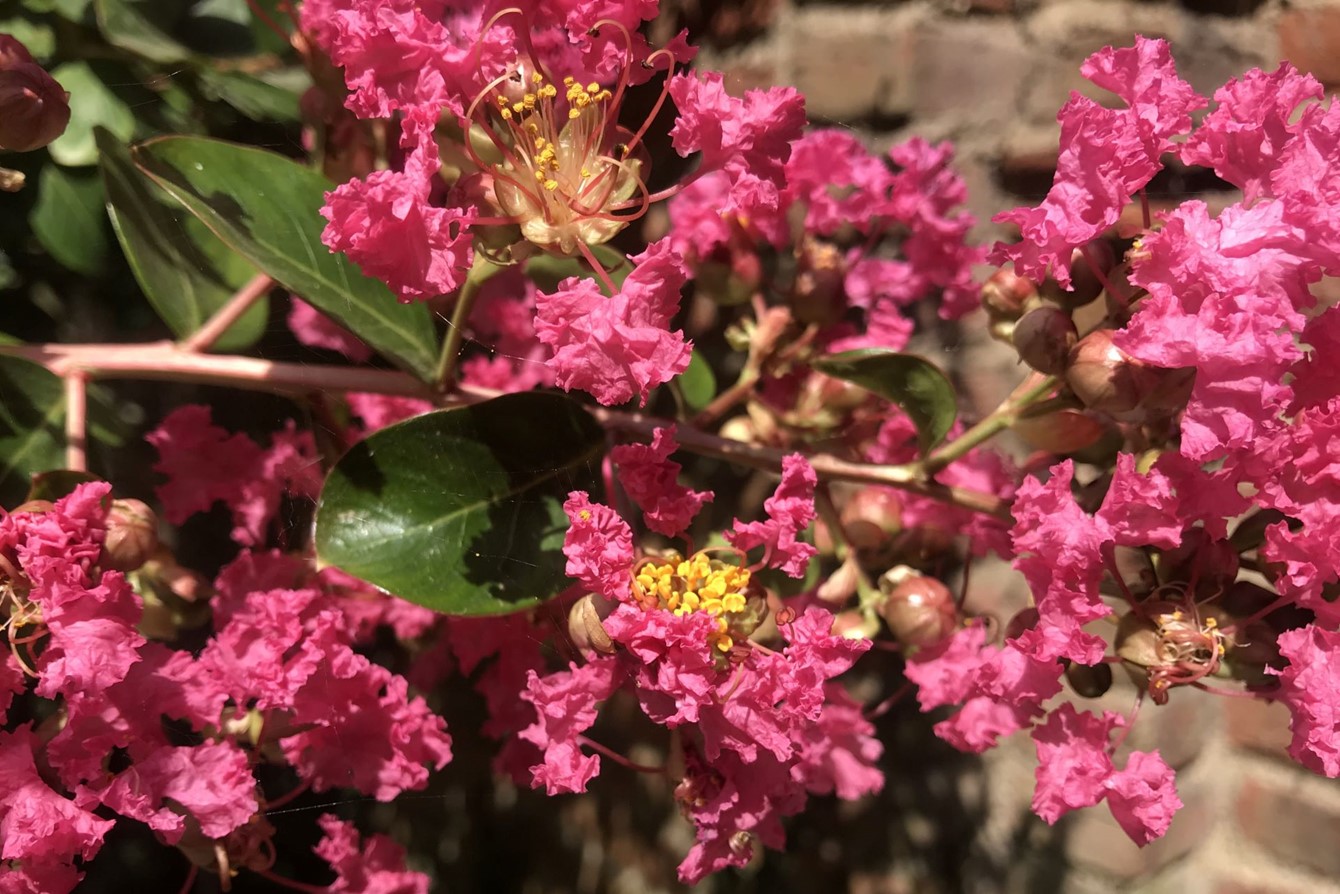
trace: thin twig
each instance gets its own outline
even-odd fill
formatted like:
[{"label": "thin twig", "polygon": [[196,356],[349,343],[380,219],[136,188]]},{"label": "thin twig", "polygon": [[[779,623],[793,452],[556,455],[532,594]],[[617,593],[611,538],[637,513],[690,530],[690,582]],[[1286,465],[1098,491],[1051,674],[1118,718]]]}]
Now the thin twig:
[{"label": "thin twig", "polygon": [[72,470],[87,471],[87,379],[83,373],[78,371],[72,371],[63,377],[66,404],[65,413],[66,467]]},{"label": "thin twig", "polygon": [[267,294],[274,282],[270,277],[264,274],[257,274],[230,298],[226,303],[197,330],[179,344],[183,351],[195,352],[203,352],[208,350],[262,297]]},{"label": "thin twig", "polygon": [[[435,395],[428,385],[407,373],[346,366],[285,363],[238,356],[185,353],[170,341],[138,344],[0,345],[0,356],[12,356],[34,362],[63,377],[78,371],[89,378],[203,382],[299,396],[314,390],[351,391],[428,399],[443,405],[473,404],[499,396],[496,390],[459,387],[449,396]],[[850,461],[824,453],[806,457],[821,479],[884,485],[929,497],[1009,521],[1009,503],[993,494],[945,485],[926,479],[918,464],[879,465]],[[783,451],[716,436],[685,425],[676,434],[682,449],[736,464],[776,472],[782,467]],[[650,439],[656,428],[666,425],[663,418],[590,406],[589,414],[608,428]]]}]

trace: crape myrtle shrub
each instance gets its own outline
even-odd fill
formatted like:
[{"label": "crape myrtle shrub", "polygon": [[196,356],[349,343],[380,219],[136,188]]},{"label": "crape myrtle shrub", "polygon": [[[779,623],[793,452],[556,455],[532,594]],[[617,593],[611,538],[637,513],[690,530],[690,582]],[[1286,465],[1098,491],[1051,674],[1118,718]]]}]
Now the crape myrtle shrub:
[{"label": "crape myrtle shrub", "polygon": [[[67,891],[122,848],[174,852],[180,884],[378,892],[429,890],[433,840],[487,805],[458,802],[440,830],[412,828],[422,854],[329,808],[427,791],[457,750],[487,748],[497,776],[554,796],[572,837],[599,834],[562,796],[592,790],[601,817],[667,800],[681,813],[678,878],[691,885],[787,848],[787,818],[896,788],[913,763],[881,759],[916,703],[950,747],[977,754],[1018,733],[1037,744],[1034,811],[1046,821],[1101,803],[1140,845],[1164,835],[1181,807],[1173,771],[1158,753],[1122,748],[1134,722],[1189,689],[1286,703],[1295,760],[1325,776],[1340,775],[1336,429],[1340,382],[1324,358],[1340,345],[1340,323],[1310,288],[1340,265],[1340,112],[1293,67],[1247,72],[1205,99],[1179,78],[1166,43],[1142,38],[1092,55],[1082,73],[1113,98],[1065,102],[1056,182],[1040,205],[999,215],[1021,232],[1017,243],[975,246],[951,147],[913,139],[873,156],[845,131],[807,129],[803,97],[788,87],[729,95],[719,74],[697,70],[684,33],[653,47],[644,34],[657,2],[314,2],[151,27],[135,3],[56,11],[32,3],[24,36],[0,41],[0,145],[15,153],[3,187],[36,199],[25,222],[48,264],[11,268],[39,304],[60,284],[87,295],[105,270],[125,271],[176,340],[3,345],[4,472],[21,490],[0,522],[0,596],[7,653],[0,667],[1,891]],[[984,418],[960,420],[950,379],[905,348],[926,305],[1015,347],[1020,384]],[[160,390],[146,437],[104,470],[102,445],[126,435],[104,411],[121,380],[206,383],[282,396],[296,408],[280,428],[224,425],[211,408]],[[1169,158],[1211,170],[1243,195],[1217,214],[1193,200],[1114,238],[1110,230]],[[973,612],[972,564],[991,553],[1010,560],[1030,585],[1032,606],[1011,618]],[[311,353],[289,362],[263,350],[269,312]],[[1090,709],[1118,672],[1132,677],[1137,697],[1124,714]],[[139,117],[108,85],[160,90],[158,118]],[[204,513],[232,546],[220,567],[201,560]],[[114,72],[56,58],[100,40]],[[1018,460],[992,446],[1011,429],[1035,451]],[[664,236],[638,243],[641,217],[665,214]],[[276,143],[286,154],[204,133]],[[466,684],[473,709],[451,704]]]}]

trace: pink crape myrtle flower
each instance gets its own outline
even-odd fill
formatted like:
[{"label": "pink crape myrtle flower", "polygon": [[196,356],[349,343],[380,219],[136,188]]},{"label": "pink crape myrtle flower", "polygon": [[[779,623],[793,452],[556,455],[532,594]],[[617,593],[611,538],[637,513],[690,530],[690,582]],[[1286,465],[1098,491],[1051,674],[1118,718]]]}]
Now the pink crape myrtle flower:
[{"label": "pink crape myrtle flower", "polygon": [[1099,597],[1098,586],[1104,570],[1104,553],[1114,545],[1171,547],[1180,542],[1182,528],[1177,497],[1161,470],[1138,473],[1133,455],[1121,453],[1118,457],[1114,479],[1098,513],[1091,516],[1080,508],[1072,495],[1073,463],[1069,459],[1053,467],[1046,485],[1030,479],[1020,486],[1014,508],[1015,567],[1027,578],[1037,600],[1039,623],[1016,640],[1020,649],[1044,661],[1065,657],[1087,666],[1100,662],[1107,647],[1101,638],[1082,629],[1087,623],[1112,613]]},{"label": "pink crape myrtle flower", "polygon": [[362,840],[354,824],[338,819],[334,814],[324,814],[316,820],[325,837],[314,848],[317,855],[328,862],[337,875],[336,881],[325,889],[332,894],[428,894],[431,880],[427,875],[406,869],[404,849],[387,836],[378,834]]},{"label": "pink crape myrtle flower", "polygon": [[169,479],[156,489],[168,521],[178,525],[195,513],[209,510],[215,502],[222,502],[232,510],[235,525],[232,534],[235,541],[248,547],[262,544],[284,494],[315,500],[321,489],[322,475],[311,433],[290,426],[272,435],[270,448],[263,449],[243,433],[231,434],[212,424],[210,408],[202,405],[184,405],[171,412],[145,439],[158,450],[160,458],[154,468]]},{"label": "pink crape myrtle flower", "polygon": [[1282,633],[1278,640],[1281,653],[1289,662],[1283,670],[1270,669],[1280,677],[1279,697],[1290,709],[1292,740],[1289,747],[1289,754],[1304,766],[1332,778],[1340,776],[1340,634],[1311,625]]},{"label": "pink crape myrtle flower", "polygon": [[114,821],[101,818],[50,787],[39,774],[34,755],[37,737],[28,727],[21,727],[13,731],[0,732],[0,775],[6,780],[0,795],[0,828],[5,832],[0,847],[0,871],[6,878],[1,886],[5,891],[62,893],[72,891],[83,875],[73,865],[74,859],[90,860],[100,850],[105,836],[114,826]]},{"label": "pink crape myrtle flower", "polygon": [[552,294],[537,294],[535,328],[538,339],[552,349],[557,385],[565,390],[581,389],[590,392],[601,404],[616,405],[636,397],[645,405],[652,387],[666,382],[686,369],[691,357],[691,346],[679,331],[669,331],[670,322],[679,308],[679,293],[688,276],[681,257],[671,249],[669,239],[662,239],[631,259],[636,265],[616,294],[606,297],[592,279],[566,278]]},{"label": "pink crape myrtle flower", "polygon": [[655,429],[651,445],[633,444],[615,446],[610,454],[618,469],[620,483],[633,501],[642,509],[647,526],[652,530],[669,537],[675,537],[683,532],[705,503],[710,502],[714,496],[709,492],[693,491],[677,482],[682,467],[668,458],[678,447],[675,437],[675,425]]},{"label": "pink crape myrtle flower", "polygon": [[[874,764],[881,752],[870,723],[832,681],[869,648],[869,642],[834,635],[832,614],[821,607],[779,618],[787,645],[778,652],[749,641],[767,615],[767,602],[751,576],[764,566],[803,565],[796,535],[813,520],[814,473],[799,454],[785,459],[783,481],[768,506],[769,521],[735,526],[738,541],[769,547],[756,565],[742,568],[743,554],[737,550],[734,564],[703,550],[685,559],[674,553],[636,559],[629,527],[606,507],[590,503],[587,493],[573,492],[564,508],[572,524],[564,540],[569,574],[596,595],[593,607],[608,641],[585,662],[547,675],[531,669],[523,698],[534,706],[536,720],[519,734],[542,755],[531,768],[532,784],[552,792],[582,792],[603,764],[586,735],[597,722],[601,703],[630,690],[647,719],[681,733],[687,769],[676,795],[697,832],[697,842],[680,867],[680,879],[691,884],[719,869],[747,863],[755,841],[776,849],[785,843],[780,819],[802,809],[808,793],[834,792],[853,798],[879,789],[883,780]],[[641,451],[654,462],[668,449],[658,433],[654,446]],[[655,474],[661,488],[672,484],[661,469]]]},{"label": "pink crape myrtle flower", "polygon": [[1160,156],[1173,148],[1172,137],[1191,131],[1190,112],[1204,105],[1206,101],[1178,77],[1166,41],[1137,37],[1133,48],[1103,49],[1086,60],[1081,70],[1091,82],[1115,93],[1125,101],[1126,108],[1108,109],[1075,92],[1057,116],[1061,124],[1061,147],[1054,184],[1040,206],[1003,212],[994,221],[1019,225],[1023,241],[1013,245],[998,243],[990,259],[993,264],[1013,261],[1017,273],[1040,282],[1050,276],[1068,288],[1071,251],[1097,237],[1115,223],[1129,199],[1161,170]]},{"label": "pink crape myrtle flower", "polygon": [[1033,804],[1034,811],[1051,825],[1071,810],[1091,806],[1106,798],[1115,818],[1131,839],[1141,846],[1165,834],[1175,813],[1183,806],[1175,791],[1173,772],[1156,752],[1132,752],[1123,771],[1115,770],[1108,741],[1114,727],[1125,724],[1121,717],[1106,711],[1103,716],[1077,712],[1071,704],[1063,703],[1032,731],[1039,761]]},{"label": "pink crape myrtle flower", "polygon": [[806,567],[818,552],[815,547],[796,538],[815,519],[814,492],[818,477],[806,459],[799,453],[784,457],[782,478],[774,494],[763,503],[769,520],[749,522],[735,521],[732,530],[725,533],[726,540],[739,550],[748,551],[760,546],[765,547],[764,565],[781,569],[790,576],[800,578],[804,576]]}]

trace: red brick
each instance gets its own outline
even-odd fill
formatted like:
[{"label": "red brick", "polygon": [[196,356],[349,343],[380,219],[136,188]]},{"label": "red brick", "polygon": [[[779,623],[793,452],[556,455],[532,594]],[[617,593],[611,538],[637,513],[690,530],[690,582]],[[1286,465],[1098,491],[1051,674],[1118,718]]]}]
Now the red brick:
[{"label": "red brick", "polygon": [[1281,57],[1291,62],[1301,70],[1311,73],[1328,86],[1340,85],[1340,7],[1288,10],[1281,14],[1277,27]]},{"label": "red brick", "polygon": [[966,19],[925,22],[916,28],[913,35],[912,108],[914,115],[927,117],[948,116],[971,122],[1010,120],[1014,117],[1020,86],[1029,77],[1034,55],[1026,50],[1018,30],[995,21]]},{"label": "red brick", "polygon": [[1258,751],[1287,760],[1286,749],[1291,740],[1289,728],[1290,716],[1286,706],[1281,702],[1267,703],[1259,699],[1228,699],[1225,708],[1228,738],[1233,745]]},{"label": "red brick", "polygon": [[909,109],[910,67],[908,16],[875,10],[822,9],[797,14],[789,30],[792,82],[806,97],[807,109],[812,117],[836,121],[903,114]]},{"label": "red brick", "polygon": [[1244,836],[1281,861],[1302,865],[1332,877],[1340,876],[1340,791],[1336,782],[1318,776],[1306,775],[1301,770],[1290,774],[1287,781],[1267,781],[1261,778],[1247,777],[1237,796],[1236,813],[1238,824]]}]

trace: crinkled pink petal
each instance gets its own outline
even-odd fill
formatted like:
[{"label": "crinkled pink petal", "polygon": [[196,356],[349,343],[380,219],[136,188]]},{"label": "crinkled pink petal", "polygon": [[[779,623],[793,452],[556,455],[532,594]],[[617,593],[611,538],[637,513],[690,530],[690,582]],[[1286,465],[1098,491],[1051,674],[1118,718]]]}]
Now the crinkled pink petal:
[{"label": "crinkled pink petal", "polygon": [[1312,107],[1295,121],[1294,112],[1302,102],[1322,99],[1323,87],[1312,75],[1300,74],[1289,62],[1283,62],[1275,72],[1268,74],[1256,68],[1216,90],[1214,97],[1217,107],[1207,115],[1179,152],[1184,164],[1209,166],[1223,179],[1243,190],[1243,203],[1250,204],[1271,190],[1271,179],[1283,150],[1298,132],[1308,126],[1317,107]]},{"label": "crinkled pink petal", "polygon": [[1063,703],[1032,731],[1039,763],[1036,772],[1036,787],[1032,802],[1033,811],[1051,825],[1069,811],[1097,804],[1106,794],[1106,783],[1115,771],[1107,750],[1111,731],[1122,722],[1119,716],[1107,711],[1102,717],[1086,712],[1080,714],[1070,703]]},{"label": "crinkled pink petal", "polygon": [[324,835],[314,849],[315,853],[330,864],[338,878],[325,889],[332,894],[428,894],[431,880],[427,875],[405,869],[405,850],[387,836],[378,834],[362,839],[353,823],[340,820],[334,814],[324,814],[316,820]]},{"label": "crinkled pink petal", "polygon": [[1177,546],[1181,541],[1183,524],[1180,519],[1178,501],[1171,482],[1157,467],[1145,473],[1137,471],[1135,454],[1118,453],[1111,484],[1096,517],[1109,525],[1114,543],[1125,546],[1151,545],[1166,549]]},{"label": "crinkled pink petal", "polygon": [[694,491],[677,483],[681,466],[668,458],[679,447],[675,438],[675,425],[656,428],[651,445],[633,444],[615,446],[610,454],[618,469],[619,481],[632,500],[643,510],[645,521],[650,529],[666,536],[675,537],[685,530],[704,504],[713,500],[713,493]]},{"label": "crinkled pink petal", "polygon": [[1108,803],[1113,815],[1126,834],[1137,844],[1142,846],[1163,835],[1170,826],[1173,816],[1183,805],[1176,792],[1174,771],[1163,761],[1158,751],[1150,752],[1131,752],[1124,769],[1109,777],[1105,784]]},{"label": "crinkled pink petal", "polygon": [[692,352],[681,331],[670,331],[668,327],[678,309],[680,289],[688,277],[682,258],[670,248],[670,240],[666,237],[631,259],[636,265],[617,294],[606,298],[592,279],[566,278],[555,293],[537,295],[535,329],[538,339],[552,349],[556,384],[565,390],[585,389],[606,406],[626,402],[635,396],[645,405],[652,388],[666,382],[687,368]]},{"label": "crinkled pink petal", "polygon": [[763,562],[770,567],[779,568],[792,577],[802,578],[809,562],[817,553],[816,548],[797,539],[799,533],[808,527],[815,517],[814,498],[817,476],[803,454],[790,454],[783,459],[782,479],[773,495],[763,503],[769,517],[767,521],[742,522],[736,518],[731,531],[724,533],[726,540],[738,549],[747,551],[763,545],[766,549]]},{"label": "crinkled pink petal", "polygon": [[1304,766],[1332,778],[1340,776],[1340,634],[1310,625],[1282,633],[1277,640],[1281,654],[1290,663],[1282,670],[1267,669],[1280,677],[1279,699],[1290,709],[1292,738],[1289,754]]},{"label": "crinkled pink petal", "polygon": [[615,511],[607,506],[591,503],[587,492],[573,491],[563,506],[571,524],[565,535],[563,551],[567,559],[565,570],[568,576],[578,581],[591,592],[599,593],[612,600],[622,602],[630,599],[634,554],[631,528]]},{"label": "crinkled pink petal", "polygon": [[528,675],[526,688],[520,697],[534,706],[538,719],[530,726],[520,731],[519,737],[536,745],[544,755],[543,762],[531,768],[535,787],[543,785],[549,795],[586,791],[587,783],[599,773],[600,757],[584,754],[579,739],[596,721],[598,703],[608,699],[620,682],[617,659],[612,657],[592,661],[584,665],[570,664],[569,669],[541,677],[533,669]]}]

